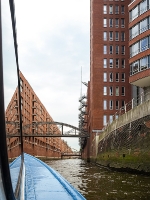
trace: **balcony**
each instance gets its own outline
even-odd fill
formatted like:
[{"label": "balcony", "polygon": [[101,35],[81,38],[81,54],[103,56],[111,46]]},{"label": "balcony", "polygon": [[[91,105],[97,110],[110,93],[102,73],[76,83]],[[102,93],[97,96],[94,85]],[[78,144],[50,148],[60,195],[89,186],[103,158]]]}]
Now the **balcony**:
[{"label": "balcony", "polygon": [[137,68],[134,70],[133,71],[131,74],[131,77],[130,75],[129,79],[130,84],[140,87],[142,87],[142,88],[150,86],[150,68],[149,68],[142,66],[140,69],[140,70]]}]

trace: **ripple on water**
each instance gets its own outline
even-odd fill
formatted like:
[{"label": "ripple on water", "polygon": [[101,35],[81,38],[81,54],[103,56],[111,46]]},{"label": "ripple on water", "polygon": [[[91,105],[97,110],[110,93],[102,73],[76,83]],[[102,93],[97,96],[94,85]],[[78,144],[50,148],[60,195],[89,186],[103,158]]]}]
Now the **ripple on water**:
[{"label": "ripple on water", "polygon": [[78,190],[84,195],[87,200],[150,200],[150,177],[146,176],[132,174],[116,172],[111,171],[106,169],[107,168],[98,167],[79,159],[67,159],[63,160],[59,160],[49,161],[46,163],[48,164],[57,171],[66,179]]}]

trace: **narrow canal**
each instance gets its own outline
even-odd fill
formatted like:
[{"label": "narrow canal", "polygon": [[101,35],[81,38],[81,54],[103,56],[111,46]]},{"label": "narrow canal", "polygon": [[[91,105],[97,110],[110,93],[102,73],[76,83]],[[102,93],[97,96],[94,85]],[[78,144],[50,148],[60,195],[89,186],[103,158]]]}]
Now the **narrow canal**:
[{"label": "narrow canal", "polygon": [[66,159],[62,160],[54,160],[45,162],[57,171],[66,179],[88,200],[150,200],[150,176],[131,174],[119,172],[116,172],[100,167],[94,165],[86,162],[80,159]]}]

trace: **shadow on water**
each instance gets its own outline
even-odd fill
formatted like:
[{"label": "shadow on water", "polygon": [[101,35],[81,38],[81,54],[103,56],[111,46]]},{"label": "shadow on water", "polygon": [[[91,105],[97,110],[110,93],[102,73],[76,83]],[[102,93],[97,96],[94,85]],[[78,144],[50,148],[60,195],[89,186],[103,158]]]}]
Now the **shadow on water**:
[{"label": "shadow on water", "polygon": [[87,200],[150,200],[150,176],[141,175],[137,174],[132,174],[120,172],[112,171],[106,168],[101,167],[88,163],[83,160],[79,159],[67,159],[63,160],[59,160],[47,161],[46,163],[57,171],[74,186],[77,190],[81,192]]}]

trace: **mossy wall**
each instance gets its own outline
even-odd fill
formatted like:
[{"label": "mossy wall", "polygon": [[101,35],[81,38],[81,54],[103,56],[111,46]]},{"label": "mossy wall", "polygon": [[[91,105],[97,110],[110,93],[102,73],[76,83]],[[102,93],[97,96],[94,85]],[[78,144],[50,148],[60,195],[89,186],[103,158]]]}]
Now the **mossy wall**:
[{"label": "mossy wall", "polygon": [[150,115],[147,116],[132,122],[125,125],[119,128],[108,134],[107,135],[107,136],[103,138],[99,137],[98,147],[98,151],[96,159],[96,163],[106,166],[114,168],[135,171],[150,173],[150,130],[149,126],[150,120]]}]

